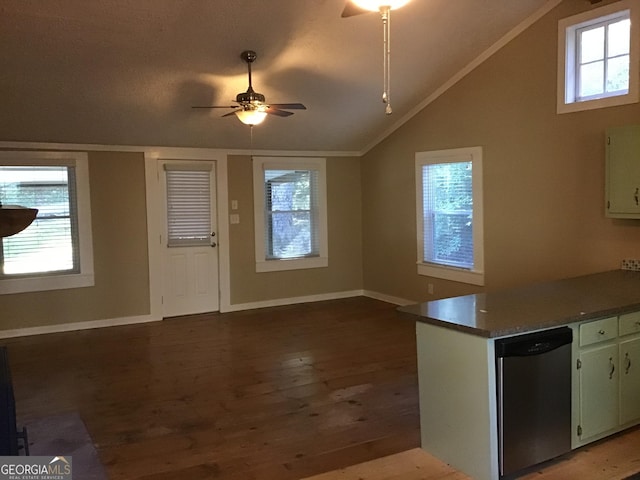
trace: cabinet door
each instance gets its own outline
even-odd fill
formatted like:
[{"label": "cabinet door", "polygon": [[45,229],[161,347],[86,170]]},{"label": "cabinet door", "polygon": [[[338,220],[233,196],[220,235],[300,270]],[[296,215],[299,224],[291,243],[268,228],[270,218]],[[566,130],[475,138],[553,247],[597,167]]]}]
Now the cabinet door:
[{"label": "cabinet door", "polygon": [[579,370],[580,400],[580,413],[581,439],[586,439],[617,427],[619,418],[618,411],[619,382],[618,361],[618,344],[589,349],[580,353],[580,359],[581,365]]},{"label": "cabinet door", "polygon": [[611,217],[630,218],[640,218],[640,125],[611,128],[607,131],[606,184],[606,214]]},{"label": "cabinet door", "polygon": [[635,421],[640,420],[640,337],[620,342],[620,424],[624,424]]}]

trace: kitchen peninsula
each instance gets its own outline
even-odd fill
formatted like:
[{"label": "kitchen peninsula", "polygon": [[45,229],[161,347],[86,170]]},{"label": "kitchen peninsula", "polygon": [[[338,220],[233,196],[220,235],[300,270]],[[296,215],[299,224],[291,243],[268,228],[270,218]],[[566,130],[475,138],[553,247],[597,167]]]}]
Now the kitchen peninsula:
[{"label": "kitchen peninsula", "polygon": [[508,290],[450,298],[403,307],[398,310],[416,320],[422,448],[477,480],[494,480],[499,478],[497,377],[496,372],[496,343],[506,338],[568,326],[574,334],[571,349],[571,448],[576,448],[634,425],[640,423],[640,298],[640,271],[616,270]]}]

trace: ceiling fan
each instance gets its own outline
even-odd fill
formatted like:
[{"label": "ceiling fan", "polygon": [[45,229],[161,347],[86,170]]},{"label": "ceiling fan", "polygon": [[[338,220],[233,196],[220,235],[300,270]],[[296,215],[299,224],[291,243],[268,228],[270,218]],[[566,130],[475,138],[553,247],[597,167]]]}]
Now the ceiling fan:
[{"label": "ceiling fan", "polygon": [[251,64],[256,60],[257,56],[256,52],[250,50],[246,50],[241,53],[240,57],[247,63],[248,69],[248,81],[249,83],[247,91],[238,94],[235,101],[239,105],[225,106],[193,106],[192,108],[206,109],[217,108],[231,108],[235,110],[221,116],[225,117],[235,114],[242,123],[252,126],[259,124],[266,118],[267,114],[283,117],[291,116],[293,113],[286,110],[306,110],[306,107],[300,103],[289,103],[267,104],[264,95],[254,91],[252,84],[252,77]]},{"label": "ceiling fan", "polygon": [[386,103],[385,112],[388,115],[392,114],[392,110],[390,98],[390,26],[391,16],[390,11],[401,7],[407,4],[411,0],[348,0],[342,13],[342,17],[349,17],[370,12],[379,12],[381,16],[383,24],[383,88],[382,100],[385,105]]}]

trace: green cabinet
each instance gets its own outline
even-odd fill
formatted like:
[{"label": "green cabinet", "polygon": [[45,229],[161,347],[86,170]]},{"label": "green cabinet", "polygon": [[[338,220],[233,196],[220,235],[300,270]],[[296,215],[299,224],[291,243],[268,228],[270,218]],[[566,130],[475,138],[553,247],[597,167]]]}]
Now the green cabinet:
[{"label": "green cabinet", "polygon": [[620,425],[634,424],[640,417],[640,312],[633,312],[620,316],[619,323],[620,347],[619,353],[620,373]]},{"label": "green cabinet", "polygon": [[579,334],[576,350],[577,382],[577,404],[577,417],[576,446],[584,445],[631,426],[640,423],[640,312],[632,312],[618,316],[580,323],[578,330]]},{"label": "green cabinet", "polygon": [[633,338],[633,339],[622,341],[620,345],[620,424],[625,424],[637,421],[640,416],[640,338]]},{"label": "green cabinet", "polygon": [[581,352],[579,373],[580,397],[580,428],[578,433],[582,441],[616,428],[618,424],[618,394],[619,384],[617,367],[618,361],[618,345],[612,344],[593,348]]},{"label": "green cabinet", "polygon": [[640,125],[609,128],[606,133],[606,147],[605,212],[606,216],[616,218],[635,218],[640,219]]}]

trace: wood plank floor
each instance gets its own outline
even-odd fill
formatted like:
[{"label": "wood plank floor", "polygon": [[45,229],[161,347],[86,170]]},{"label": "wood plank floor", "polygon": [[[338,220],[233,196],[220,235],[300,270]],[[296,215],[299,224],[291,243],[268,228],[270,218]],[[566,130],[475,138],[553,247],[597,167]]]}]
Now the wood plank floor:
[{"label": "wood plank floor", "polygon": [[[419,446],[419,424],[414,323],[396,315],[395,306],[361,297],[341,300],[226,314],[215,314],[177,318],[149,324],[1,340],[8,347],[20,422],[52,414],[77,411],[83,418],[112,480],[206,480],[297,480],[387,456],[374,471],[389,476],[317,477],[323,480],[334,478],[460,480],[467,478],[432,458],[416,478],[405,471],[417,453],[424,461],[424,452],[415,449]],[[619,443],[602,441],[605,454],[583,455],[598,450],[590,447],[571,456],[570,460],[547,466],[526,480],[592,479],[617,480],[622,469],[640,464],[640,432]],[[610,454],[619,450],[625,452],[625,462]]]},{"label": "wood plank floor", "polygon": [[[519,476],[518,480],[623,480],[640,471],[640,427],[636,427],[604,440],[582,448],[540,465]],[[418,448],[310,477],[304,480],[473,480],[469,477],[440,461],[423,450]]]},{"label": "wood plank floor", "polygon": [[157,323],[5,340],[9,352],[19,417],[23,423],[32,418],[68,411],[80,412],[112,480],[215,479],[296,479],[414,448],[419,445],[419,424],[414,323],[397,317],[394,305],[362,297],[341,300],[226,314],[215,314],[172,319]]}]

